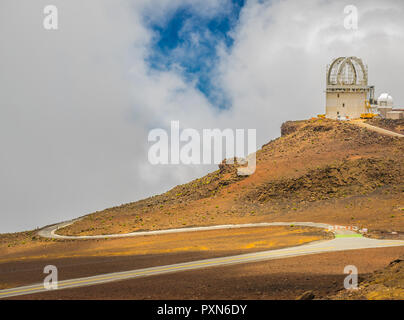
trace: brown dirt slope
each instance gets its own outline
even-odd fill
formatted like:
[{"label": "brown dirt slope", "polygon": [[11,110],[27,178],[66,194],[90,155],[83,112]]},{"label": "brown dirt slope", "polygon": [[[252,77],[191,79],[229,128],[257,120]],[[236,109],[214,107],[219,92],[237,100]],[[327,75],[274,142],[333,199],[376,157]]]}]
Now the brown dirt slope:
[{"label": "brown dirt slope", "polygon": [[79,235],[122,233],[137,231],[227,223],[241,223],[283,220],[290,221],[294,219],[345,224],[355,223],[377,230],[404,231],[403,209],[404,205],[403,196],[404,186],[403,163],[404,143],[403,139],[381,135],[350,123],[321,119],[314,119],[305,121],[286,122],[281,129],[282,136],[266,144],[257,153],[257,171],[249,177],[237,177],[235,165],[220,165],[218,170],[204,177],[174,188],[166,193],[85,216],[84,219],[59,231],[60,234]]},{"label": "brown dirt slope", "polygon": [[385,129],[393,131],[397,133],[404,134],[404,119],[370,119],[372,120],[367,120],[366,123]]},{"label": "brown dirt slope", "polygon": [[349,194],[366,194],[377,189],[379,186],[401,183],[404,172],[404,168],[400,161],[372,158],[362,159],[353,160],[345,160],[316,169],[309,170],[309,172],[297,178],[289,178],[272,181],[262,185],[247,194],[246,200],[264,202],[276,199],[282,200],[286,198],[298,200],[306,199],[312,201],[343,197]]},{"label": "brown dirt slope", "polygon": [[330,297],[333,299],[354,300],[404,300],[404,256],[402,256],[392,261],[388,266],[381,270],[379,270],[368,276],[361,282],[360,281],[358,290],[343,290],[334,296]]}]

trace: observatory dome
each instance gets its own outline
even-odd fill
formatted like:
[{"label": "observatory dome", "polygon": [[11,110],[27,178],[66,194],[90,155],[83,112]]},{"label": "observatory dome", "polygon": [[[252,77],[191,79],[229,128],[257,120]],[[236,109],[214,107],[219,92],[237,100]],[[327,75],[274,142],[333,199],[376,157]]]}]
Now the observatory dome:
[{"label": "observatory dome", "polygon": [[340,57],[335,59],[328,68],[327,77],[327,86],[367,86],[368,82],[368,74],[367,67],[360,58],[356,57]]},{"label": "observatory dome", "polygon": [[378,104],[379,106],[383,106],[392,107],[394,103],[393,97],[388,94],[388,93],[384,93],[380,95],[378,99]]}]

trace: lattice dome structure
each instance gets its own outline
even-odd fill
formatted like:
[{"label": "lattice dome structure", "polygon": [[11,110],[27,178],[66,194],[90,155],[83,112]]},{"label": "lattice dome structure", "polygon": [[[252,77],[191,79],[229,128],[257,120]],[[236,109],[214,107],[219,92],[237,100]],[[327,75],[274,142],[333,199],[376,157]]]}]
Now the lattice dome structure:
[{"label": "lattice dome structure", "polygon": [[341,57],[334,60],[331,65],[328,66],[327,79],[327,86],[368,86],[368,72],[367,67],[360,58],[354,57]]}]

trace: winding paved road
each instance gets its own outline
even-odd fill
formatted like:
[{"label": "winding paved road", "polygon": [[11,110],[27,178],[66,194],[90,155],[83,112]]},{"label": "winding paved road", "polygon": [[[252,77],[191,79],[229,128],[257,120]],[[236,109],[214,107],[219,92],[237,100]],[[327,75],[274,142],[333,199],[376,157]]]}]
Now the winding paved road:
[{"label": "winding paved road", "polygon": [[[140,269],[114,273],[103,274],[95,276],[59,281],[57,290],[102,284],[110,282],[143,277],[204,268],[262,261],[307,255],[329,252],[387,247],[404,246],[404,241],[394,240],[379,240],[366,238],[355,232],[344,228],[335,228],[326,224],[306,222],[289,222],[267,223],[236,225],[230,225],[166,230],[114,235],[79,237],[75,237],[61,236],[54,233],[57,229],[75,222],[71,221],[47,227],[38,232],[41,236],[59,239],[78,239],[122,237],[156,234],[163,234],[181,232],[189,232],[235,228],[277,226],[291,225],[315,227],[332,230],[336,236],[333,240],[318,241],[305,245],[287,248],[211,259]],[[50,291],[46,289],[42,283],[15,288],[0,290],[0,298],[3,298]]]},{"label": "winding paved road", "polygon": [[[42,237],[54,239],[75,240],[79,240],[115,238],[130,237],[150,235],[157,235],[175,233],[193,232],[226,229],[250,228],[255,227],[285,226],[296,225],[294,226],[316,227],[316,228],[329,229],[333,227],[329,225],[321,223],[303,222],[285,222],[263,223],[240,224],[232,225],[234,224],[224,225],[208,226],[200,227],[182,228],[162,230],[137,232],[122,234],[99,235],[89,236],[70,236],[58,235],[56,231],[72,224],[81,219],[76,219],[70,221],[64,222],[46,227],[38,231],[38,235]],[[355,232],[348,230],[340,229],[335,232],[339,234],[354,234]]]}]

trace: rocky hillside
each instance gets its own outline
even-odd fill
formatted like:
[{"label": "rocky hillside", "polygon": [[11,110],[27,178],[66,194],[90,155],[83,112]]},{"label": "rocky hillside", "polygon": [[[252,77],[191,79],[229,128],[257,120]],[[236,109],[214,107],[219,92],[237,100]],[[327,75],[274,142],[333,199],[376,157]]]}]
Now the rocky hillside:
[{"label": "rocky hillside", "polygon": [[387,267],[368,276],[359,283],[358,290],[343,290],[336,295],[329,298],[333,299],[342,300],[404,300],[404,256],[403,256],[391,262]]},{"label": "rocky hillside", "polygon": [[58,232],[62,234],[81,235],[118,233],[178,227],[227,223],[241,223],[295,219],[334,223],[359,224],[375,230],[404,231],[403,212],[404,203],[403,196],[404,186],[403,163],[404,143],[403,139],[381,135],[350,123],[321,119],[287,122],[282,125],[280,138],[274,140],[263,146],[257,153],[257,170],[253,175],[246,177],[237,176],[236,165],[221,164],[218,170],[191,182],[174,188],[166,193],[143,200],[87,215],[80,221]]},{"label": "rocky hillside", "polygon": [[371,157],[352,160],[345,160],[334,163],[315,169],[311,169],[306,173],[296,178],[288,178],[276,180],[263,184],[249,192],[245,195],[244,199],[248,201],[255,202],[283,201],[285,199],[296,201],[315,201],[335,198],[339,198],[355,194],[367,194],[384,185],[392,185],[401,183],[404,175],[404,167],[400,161],[391,159],[387,160]]},{"label": "rocky hillside", "polygon": [[375,126],[389,130],[402,134],[404,134],[404,119],[397,120],[387,119],[372,119],[365,121],[368,123]]}]

